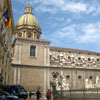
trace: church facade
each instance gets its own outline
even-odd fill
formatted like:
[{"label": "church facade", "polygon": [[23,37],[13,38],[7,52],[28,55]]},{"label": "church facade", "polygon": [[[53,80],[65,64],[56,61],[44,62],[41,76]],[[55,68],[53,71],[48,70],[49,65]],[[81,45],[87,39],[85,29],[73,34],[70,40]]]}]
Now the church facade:
[{"label": "church facade", "polygon": [[32,8],[29,3],[28,5],[25,9],[25,11],[24,15],[21,16],[16,25],[14,42],[13,43],[13,55],[12,59],[13,59],[12,63],[13,73],[13,83],[11,84],[19,84],[23,85],[26,89],[30,91],[30,90],[35,91],[39,88],[44,93],[46,93],[47,89],[50,89],[53,82],[56,86],[56,90],[61,90],[61,86],[63,90],[76,89],[92,88],[96,88],[100,87],[100,53],[91,51],[74,49],[67,48],[55,47],[50,46],[50,42],[47,40],[43,40],[40,38],[42,33],[38,22],[34,15],[32,13]]}]

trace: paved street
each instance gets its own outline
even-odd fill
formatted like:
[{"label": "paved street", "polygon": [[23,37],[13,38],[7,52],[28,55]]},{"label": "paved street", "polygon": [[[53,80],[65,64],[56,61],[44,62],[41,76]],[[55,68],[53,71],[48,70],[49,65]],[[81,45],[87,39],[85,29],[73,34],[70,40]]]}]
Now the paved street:
[{"label": "paved street", "polygon": [[[28,98],[25,100],[37,100],[36,97],[36,96],[31,97],[33,98]],[[47,98],[43,97],[39,100],[47,100],[45,99]],[[23,100],[25,99],[21,99],[19,100]]]}]

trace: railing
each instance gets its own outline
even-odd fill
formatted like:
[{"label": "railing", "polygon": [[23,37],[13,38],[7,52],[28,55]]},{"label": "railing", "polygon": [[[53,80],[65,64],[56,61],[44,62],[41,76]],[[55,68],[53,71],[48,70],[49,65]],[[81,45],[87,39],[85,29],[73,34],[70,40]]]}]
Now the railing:
[{"label": "railing", "polygon": [[55,91],[57,92],[53,94],[57,94],[59,96],[59,100],[100,100],[100,88],[90,88],[88,89],[73,89],[67,90],[63,90],[63,92],[61,95],[61,91]]}]

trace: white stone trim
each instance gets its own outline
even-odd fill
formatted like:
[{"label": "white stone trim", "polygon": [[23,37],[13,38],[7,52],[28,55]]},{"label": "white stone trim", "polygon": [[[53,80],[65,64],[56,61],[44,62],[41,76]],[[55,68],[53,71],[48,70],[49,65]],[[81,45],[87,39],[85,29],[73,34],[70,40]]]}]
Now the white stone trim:
[{"label": "white stone trim", "polygon": [[15,59],[15,63],[17,63],[17,55],[18,57],[17,53],[18,49],[18,45],[15,45],[15,56],[14,54]]},{"label": "white stone trim", "polygon": [[22,31],[22,35],[23,39],[24,37],[23,33],[24,34]]},{"label": "white stone trim", "polygon": [[44,94],[46,94],[46,68],[44,68],[44,87],[43,85],[44,89]]},{"label": "white stone trim", "polygon": [[25,38],[27,38],[27,33],[25,31]]},{"label": "white stone trim", "polygon": [[50,51],[48,47],[48,65],[50,65],[50,56],[49,58],[50,55]]},{"label": "white stone trim", "polygon": [[15,66],[14,71],[14,84],[16,84],[16,78],[17,70]]},{"label": "white stone trim", "polygon": [[32,34],[34,40],[34,33],[32,33],[33,35]]},{"label": "white stone trim", "polygon": [[18,69],[18,84],[20,84],[20,66]]},{"label": "white stone trim", "polygon": [[22,45],[19,45],[19,62],[21,65],[21,61],[22,51]]},{"label": "white stone trim", "polygon": [[49,74],[49,67],[48,69],[48,89],[50,89],[50,76],[49,78],[50,74],[49,76],[50,72]]},{"label": "white stone trim", "polygon": [[44,48],[44,65],[46,65],[46,48]]}]

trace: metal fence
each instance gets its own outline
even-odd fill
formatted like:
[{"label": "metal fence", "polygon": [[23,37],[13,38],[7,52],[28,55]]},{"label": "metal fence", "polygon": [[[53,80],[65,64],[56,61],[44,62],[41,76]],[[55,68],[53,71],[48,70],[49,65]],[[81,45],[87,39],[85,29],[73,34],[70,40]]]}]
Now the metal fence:
[{"label": "metal fence", "polygon": [[59,96],[59,100],[100,100],[100,88],[91,88],[89,89],[75,89],[65,90],[59,91],[55,91],[51,92],[54,94],[52,95],[58,95]]}]

